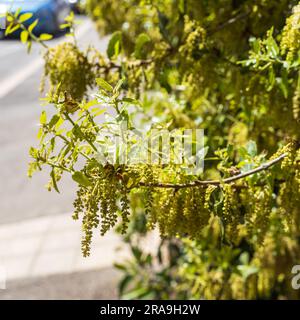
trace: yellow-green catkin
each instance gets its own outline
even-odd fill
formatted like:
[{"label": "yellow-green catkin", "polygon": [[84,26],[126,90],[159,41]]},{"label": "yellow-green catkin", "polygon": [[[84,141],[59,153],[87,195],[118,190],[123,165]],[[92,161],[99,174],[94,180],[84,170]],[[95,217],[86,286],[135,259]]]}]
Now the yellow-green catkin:
[{"label": "yellow-green catkin", "polygon": [[261,243],[263,242],[264,238],[269,226],[271,209],[272,209],[272,192],[271,188],[267,185],[266,185],[262,187],[258,187],[255,193],[254,194],[254,209],[253,213],[254,217],[254,222],[255,232],[257,235],[258,242]]},{"label": "yellow-green catkin", "polygon": [[293,8],[293,12],[291,16],[286,20],[286,24],[284,28],[282,33],[282,37],[280,46],[283,53],[287,55],[287,60],[291,60],[294,58],[300,47],[300,31],[299,27],[300,19],[300,3]]},{"label": "yellow-green catkin", "polygon": [[199,56],[200,50],[202,50],[205,46],[206,36],[206,32],[204,28],[199,24],[199,22],[192,20],[190,20],[188,16],[185,16],[184,33],[186,38],[184,44],[179,48],[179,52],[183,54],[186,59],[192,61],[198,58]]},{"label": "yellow-green catkin", "polygon": [[[157,213],[153,210],[154,198],[154,188],[151,186],[147,186],[149,187],[145,187],[144,193],[145,213],[147,217],[147,224],[148,228],[153,229],[154,229],[155,223],[157,219],[156,214]],[[144,169],[143,176],[144,182],[150,185],[151,184],[155,182],[155,180],[153,170],[150,166],[146,166]]]},{"label": "yellow-green catkin", "polygon": [[300,71],[298,74],[298,79],[296,88],[294,93],[293,100],[293,105],[292,103],[293,111],[293,115],[294,119],[298,122],[300,121]]},{"label": "yellow-green catkin", "polygon": [[227,185],[222,186],[223,192],[223,198],[224,196],[223,202],[222,213],[222,217],[225,223],[225,224],[230,223],[232,218],[231,215],[231,208],[233,201],[233,189],[231,185],[229,184],[225,184]]},{"label": "yellow-green catkin", "polygon": [[66,42],[49,49],[45,54],[44,58],[45,60],[45,66],[43,80],[41,86],[41,90],[44,90],[45,79],[49,78],[50,84],[55,87],[59,85],[59,90],[62,92],[68,92],[74,100],[81,100],[84,96],[89,88],[95,83],[95,75],[93,71],[93,66],[84,52],[80,51],[77,46],[69,42]]},{"label": "yellow-green catkin", "polygon": [[237,200],[235,193],[234,186],[230,184],[227,184],[222,186],[224,200],[223,198],[222,217],[225,226],[225,230],[226,236],[231,242],[235,242],[237,240],[238,236],[238,226],[240,222],[240,218]]}]

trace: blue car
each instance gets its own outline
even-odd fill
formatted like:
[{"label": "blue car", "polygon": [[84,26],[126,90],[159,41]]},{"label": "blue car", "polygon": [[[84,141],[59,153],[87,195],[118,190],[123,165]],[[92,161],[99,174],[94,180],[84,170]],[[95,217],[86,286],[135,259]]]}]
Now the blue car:
[{"label": "blue car", "polygon": [[[32,18],[26,21],[25,24],[27,26],[37,19],[39,19],[39,22],[34,31],[36,34],[45,33],[56,34],[60,29],[60,25],[64,23],[64,18],[69,14],[71,9],[69,1],[65,0],[0,0],[0,15],[4,14],[8,11],[10,12],[14,12],[20,8],[22,13],[33,13]],[[5,27],[5,21],[1,17],[2,21],[0,21],[0,26]]]}]

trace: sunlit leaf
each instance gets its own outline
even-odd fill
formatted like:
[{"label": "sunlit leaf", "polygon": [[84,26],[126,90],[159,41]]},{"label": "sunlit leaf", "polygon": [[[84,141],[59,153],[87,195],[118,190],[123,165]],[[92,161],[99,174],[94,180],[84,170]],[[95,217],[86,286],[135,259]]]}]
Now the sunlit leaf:
[{"label": "sunlit leaf", "polygon": [[120,31],[117,31],[112,35],[107,48],[107,55],[110,59],[119,55],[121,47],[121,45],[122,35]]},{"label": "sunlit leaf", "polygon": [[21,33],[20,37],[21,41],[21,42],[25,44],[27,41],[29,34],[27,30],[23,30]]},{"label": "sunlit leaf", "polygon": [[53,35],[45,33],[44,33],[40,35],[39,38],[41,41],[47,41],[52,39],[53,37]]},{"label": "sunlit leaf", "polygon": [[37,25],[39,21],[37,18],[33,23],[32,22],[28,28],[28,31],[31,32],[32,32]]},{"label": "sunlit leaf", "polygon": [[79,184],[83,186],[87,187],[91,186],[91,183],[89,179],[81,172],[80,171],[76,171],[72,176],[72,179],[78,183]]},{"label": "sunlit leaf", "polygon": [[101,88],[107,91],[111,92],[113,91],[113,87],[107,82],[103,79],[101,78],[97,78],[96,81],[97,85]]},{"label": "sunlit leaf", "polygon": [[23,13],[25,14],[21,14],[18,19],[20,23],[22,23],[30,19],[33,15],[32,13]]}]

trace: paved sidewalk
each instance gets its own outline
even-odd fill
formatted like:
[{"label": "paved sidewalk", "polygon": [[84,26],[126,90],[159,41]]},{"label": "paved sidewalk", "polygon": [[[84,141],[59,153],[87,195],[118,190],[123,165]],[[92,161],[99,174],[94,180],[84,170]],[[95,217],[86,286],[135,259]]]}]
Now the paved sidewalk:
[{"label": "paved sidewalk", "polygon": [[118,283],[122,274],[113,268],[106,268],[89,271],[72,273],[70,274],[60,274],[37,278],[23,279],[11,281],[8,281],[6,290],[0,290],[0,300],[20,299],[23,300],[53,300],[51,299],[60,300],[67,300],[102,299],[118,299]]},{"label": "paved sidewalk", "polygon": [[62,214],[32,219],[12,224],[0,225],[0,267],[6,271],[6,280],[24,279],[49,276],[49,275],[71,273],[96,269],[111,267],[114,262],[124,259],[128,254],[122,243],[120,238],[113,232],[106,234],[103,238],[99,234],[95,234],[92,246],[91,256],[87,258],[82,257],[80,245],[81,239],[81,222],[72,220],[71,214]]}]

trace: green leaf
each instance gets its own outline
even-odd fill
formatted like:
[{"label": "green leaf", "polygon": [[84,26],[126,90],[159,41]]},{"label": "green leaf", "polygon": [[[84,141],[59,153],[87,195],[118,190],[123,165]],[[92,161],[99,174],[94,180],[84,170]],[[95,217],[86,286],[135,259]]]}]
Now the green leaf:
[{"label": "green leaf", "polygon": [[269,77],[268,82],[269,80],[269,85],[267,89],[267,91],[271,91],[274,86],[274,85],[276,81],[276,79],[274,69],[275,68],[271,67],[268,72]]},{"label": "green leaf", "polygon": [[121,46],[122,35],[120,31],[115,31],[117,32],[114,32],[109,42],[107,49],[107,55],[110,59],[118,56],[120,52]]},{"label": "green leaf", "polygon": [[20,25],[16,25],[10,24],[5,31],[5,35],[8,35],[13,33],[19,29],[20,27]]},{"label": "green leaf", "polygon": [[82,173],[83,172],[77,171],[72,175],[72,179],[78,183],[79,184],[83,186],[87,187],[91,186],[91,182],[87,177],[87,176]]},{"label": "green leaf", "polygon": [[49,127],[50,129],[57,124],[57,123],[60,118],[61,117],[55,114],[51,119],[49,123]]},{"label": "green leaf", "polygon": [[39,141],[41,139],[44,134],[44,131],[42,127],[40,127],[38,131],[37,138]]},{"label": "green leaf", "polygon": [[269,30],[269,35],[266,42],[266,46],[269,54],[272,58],[276,58],[279,54],[279,48],[272,34],[273,34],[273,29]]},{"label": "green leaf", "polygon": [[15,11],[14,16],[16,19],[19,15],[21,11],[21,8],[19,8]]},{"label": "green leaf", "polygon": [[103,79],[101,78],[97,78],[96,81],[97,85],[103,89],[107,91],[111,92],[113,91],[113,87],[107,82]]},{"label": "green leaf", "polygon": [[29,155],[33,158],[36,158],[37,152],[37,151],[34,147],[30,147],[29,151]]},{"label": "green leaf", "polygon": [[64,122],[64,119],[60,116],[58,121],[55,125],[55,130],[58,130]]},{"label": "green leaf", "polygon": [[118,92],[125,80],[123,79],[125,78],[123,78],[119,80],[115,87],[113,91],[116,92]]},{"label": "green leaf", "polygon": [[129,283],[133,280],[133,276],[129,274],[125,276],[119,283],[119,291],[120,295],[123,295],[124,292]]},{"label": "green leaf", "polygon": [[6,17],[6,20],[9,22],[13,22],[14,19],[13,16],[12,17],[9,13]]},{"label": "green leaf", "polygon": [[134,256],[137,261],[141,261],[142,254],[141,250],[137,247],[136,246],[132,246],[131,249],[132,252]]},{"label": "green leaf", "polygon": [[140,102],[138,100],[131,98],[126,97],[122,99],[122,101],[127,103],[134,104],[140,104]]},{"label": "green leaf", "polygon": [[45,111],[44,110],[41,114],[40,119],[40,124],[46,124],[47,120],[47,116]]},{"label": "green leaf", "polygon": [[32,13],[25,13],[21,15],[20,16],[18,19],[20,23],[22,23],[30,19],[33,15]]},{"label": "green leaf", "polygon": [[28,28],[28,31],[31,33],[37,25],[39,20],[37,18],[33,23],[32,22]]},{"label": "green leaf", "polygon": [[139,59],[143,58],[144,52],[143,54],[143,49],[146,44],[151,41],[150,37],[145,33],[141,33],[138,37],[135,44],[135,49],[134,54],[137,59]]},{"label": "green leaf", "polygon": [[52,181],[54,189],[59,193],[60,193],[59,189],[58,189],[55,173],[53,169],[50,174]]},{"label": "green leaf", "polygon": [[27,30],[23,30],[21,33],[20,38],[22,43],[25,44],[27,42],[29,34]]},{"label": "green leaf", "polygon": [[65,23],[60,25],[60,29],[65,29],[71,26],[70,25],[69,23]]},{"label": "green leaf", "polygon": [[114,263],[114,267],[118,269],[118,270],[125,271],[127,270],[126,266],[122,264],[116,263]]},{"label": "green leaf", "polygon": [[179,11],[182,13],[186,12],[185,11],[185,0],[180,0],[178,4]]},{"label": "green leaf", "polygon": [[41,41],[45,41],[50,40],[54,37],[50,34],[44,33],[40,35],[39,38]]},{"label": "green leaf", "polygon": [[27,42],[27,52],[30,53],[32,46],[32,42],[33,41],[29,40]]},{"label": "green leaf", "polygon": [[86,110],[87,110],[93,106],[97,105],[98,103],[97,99],[92,99],[94,100],[89,101],[84,104],[82,108]]}]

